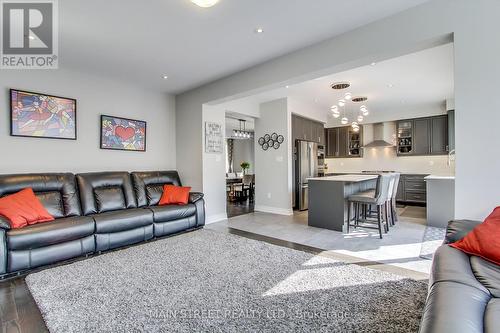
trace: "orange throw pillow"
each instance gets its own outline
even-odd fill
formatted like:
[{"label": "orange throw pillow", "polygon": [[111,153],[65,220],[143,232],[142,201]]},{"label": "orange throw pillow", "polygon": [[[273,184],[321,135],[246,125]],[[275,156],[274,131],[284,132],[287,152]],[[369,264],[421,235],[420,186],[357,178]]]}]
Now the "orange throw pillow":
[{"label": "orange throw pillow", "polygon": [[159,205],[165,205],[174,204],[187,205],[189,198],[189,192],[191,191],[191,187],[184,187],[172,185],[164,185],[163,189],[163,193],[159,202]]},{"label": "orange throw pillow", "polygon": [[8,220],[12,228],[15,229],[42,222],[54,221],[54,217],[47,211],[40,201],[35,195],[32,188],[26,188],[16,193],[0,198],[0,214]]},{"label": "orange throw pillow", "polygon": [[463,238],[460,240],[449,245],[464,252],[471,255],[478,256],[484,259],[492,262],[500,266],[500,207],[496,207],[490,215],[485,220],[485,221],[477,226]]}]

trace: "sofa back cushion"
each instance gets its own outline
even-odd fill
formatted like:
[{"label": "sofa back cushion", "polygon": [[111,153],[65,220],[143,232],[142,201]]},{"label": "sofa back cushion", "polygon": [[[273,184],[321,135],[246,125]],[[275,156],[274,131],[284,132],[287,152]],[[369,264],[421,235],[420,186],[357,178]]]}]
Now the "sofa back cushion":
[{"label": "sofa back cushion", "polygon": [[32,188],[36,196],[47,210],[54,218],[58,218],[76,216],[80,216],[82,213],[80,206],[79,197],[76,185],[75,176],[70,173],[48,173],[46,174],[26,174],[0,175],[0,197],[15,193],[27,188]]},{"label": "sofa back cushion", "polygon": [[137,207],[129,172],[103,172],[101,173],[89,173],[77,174],[76,177],[78,183],[83,213],[85,215],[93,214],[122,209],[133,208]]},{"label": "sofa back cushion", "polygon": [[182,186],[179,176],[177,171],[158,171],[156,172],[133,172],[132,177],[134,185],[134,189],[139,207],[148,206],[154,206],[158,204],[163,193],[163,185],[169,185]]}]

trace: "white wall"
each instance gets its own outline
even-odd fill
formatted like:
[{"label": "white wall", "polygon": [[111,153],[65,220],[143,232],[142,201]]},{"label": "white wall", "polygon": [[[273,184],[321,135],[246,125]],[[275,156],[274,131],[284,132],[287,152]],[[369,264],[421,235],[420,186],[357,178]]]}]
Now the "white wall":
[{"label": "white wall", "polygon": [[[88,74],[59,69],[60,70],[2,70],[0,76],[0,104],[2,111],[2,126],[0,126],[0,137],[2,156],[0,167],[0,173],[59,172],[63,171],[74,172],[122,170],[126,171],[176,169],[175,120],[174,97],[162,93]],[[10,136],[10,123],[9,88],[33,91],[77,99],[77,141],[66,140],[14,137]],[[147,152],[100,150],[100,114],[111,115],[147,121]]]},{"label": "white wall", "polygon": [[500,82],[500,68],[497,63],[500,56],[500,43],[490,42],[497,40],[500,23],[497,16],[500,11],[500,2],[496,0],[432,0],[424,4],[325,41],[286,55],[180,95],[177,100],[177,136],[180,148],[177,152],[178,167],[195,186],[202,183],[202,165],[196,162],[201,160],[201,132],[188,131],[192,128],[201,128],[202,104],[233,96],[238,99],[266,89],[275,88],[285,82],[291,84],[364,65],[449,42],[454,40],[456,135],[456,187],[455,200],[457,217],[482,219],[497,205],[500,194],[500,178],[496,176],[500,166],[499,154],[483,152],[483,142],[488,142],[490,147],[495,147],[500,143],[496,131],[484,131],[484,121],[493,124],[500,122],[500,99],[495,99]]},{"label": "white wall", "polygon": [[[207,219],[206,223],[212,223],[227,218],[226,207],[226,187],[225,166],[226,148],[224,143],[222,153],[205,153],[204,128],[201,145],[202,143],[202,174],[206,175],[203,179],[202,191],[205,195],[206,211]],[[224,138],[225,128],[225,109],[208,105],[204,105],[203,120],[203,128],[206,122],[215,122],[222,125],[222,132]]]},{"label": "white wall", "polygon": [[240,166],[241,162],[245,161],[250,163],[250,167],[248,170],[248,174],[253,174],[255,169],[255,162],[254,153],[255,149],[254,144],[255,140],[251,139],[241,140],[235,139],[233,142],[233,168],[234,172],[243,172]]},{"label": "white wall", "polygon": [[[288,107],[288,102],[286,98],[260,104],[260,110],[261,117],[256,119],[255,124],[255,137],[257,138],[255,145],[255,172],[256,176],[255,191],[255,210],[280,214],[292,214],[291,187],[292,187],[291,178],[291,114]],[[275,133],[285,136],[285,140],[279,149],[270,148],[265,151],[259,146],[257,140],[267,134]]]}]

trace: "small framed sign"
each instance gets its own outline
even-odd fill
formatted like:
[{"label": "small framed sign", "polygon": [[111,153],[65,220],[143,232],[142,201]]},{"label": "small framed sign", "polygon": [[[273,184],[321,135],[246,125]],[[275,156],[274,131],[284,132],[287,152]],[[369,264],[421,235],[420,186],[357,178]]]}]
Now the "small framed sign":
[{"label": "small framed sign", "polygon": [[210,122],[205,122],[205,153],[212,153],[223,154],[223,139],[222,126],[220,123]]}]

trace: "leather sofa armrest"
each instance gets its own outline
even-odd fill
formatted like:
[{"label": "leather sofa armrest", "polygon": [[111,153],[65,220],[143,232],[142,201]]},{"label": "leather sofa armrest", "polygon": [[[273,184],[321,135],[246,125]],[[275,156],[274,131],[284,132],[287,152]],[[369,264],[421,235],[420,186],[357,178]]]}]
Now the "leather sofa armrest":
[{"label": "leather sofa armrest", "polygon": [[194,203],[198,201],[204,197],[204,194],[200,192],[190,192],[189,195],[189,203]]},{"label": "leather sofa armrest", "polygon": [[448,223],[444,243],[446,244],[455,242],[461,239],[467,235],[475,227],[481,223],[480,221],[468,220],[453,220]]},{"label": "leather sofa armrest", "polygon": [[10,230],[11,228],[10,224],[7,219],[2,216],[0,216],[0,229]]}]

